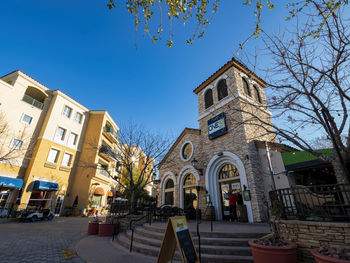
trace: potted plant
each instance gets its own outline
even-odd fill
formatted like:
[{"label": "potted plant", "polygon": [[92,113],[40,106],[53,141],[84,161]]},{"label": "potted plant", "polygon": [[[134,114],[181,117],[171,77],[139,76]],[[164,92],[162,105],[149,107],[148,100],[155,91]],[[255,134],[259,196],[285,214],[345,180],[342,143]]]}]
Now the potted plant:
[{"label": "potted plant", "polygon": [[316,248],[311,250],[311,254],[315,257],[316,263],[349,263],[350,261],[350,250],[346,250],[345,248],[332,248],[327,245],[321,245],[321,247],[320,248]]},{"label": "potted plant", "polygon": [[[280,236],[276,225],[275,220],[279,219],[282,213],[283,209],[283,204],[277,201],[273,201],[271,206],[264,202],[267,208],[268,212],[268,219],[270,226],[271,230],[271,234],[260,239],[252,240],[248,242],[252,250],[253,257],[254,263],[270,263],[275,262],[292,263],[296,263],[297,259],[296,248],[296,244],[282,240]],[[271,214],[275,217],[271,218],[270,214]]]},{"label": "potted plant", "polygon": [[95,216],[93,220],[88,223],[88,235],[94,235],[98,234],[99,230],[99,222],[100,222],[98,218],[98,217]]}]

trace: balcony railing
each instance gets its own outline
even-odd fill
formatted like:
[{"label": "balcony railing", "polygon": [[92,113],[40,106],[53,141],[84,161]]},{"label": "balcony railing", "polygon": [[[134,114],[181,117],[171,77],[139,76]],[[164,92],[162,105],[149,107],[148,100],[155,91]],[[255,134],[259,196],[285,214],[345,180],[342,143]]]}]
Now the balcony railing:
[{"label": "balcony railing", "polygon": [[104,129],[104,133],[105,132],[109,134],[116,140],[118,140],[120,136],[119,135],[111,126],[107,125],[106,125]]},{"label": "balcony railing", "polygon": [[114,150],[110,149],[112,148],[106,145],[102,145],[99,152],[102,154],[104,154],[116,160],[117,158],[117,154],[112,151]]},{"label": "balcony railing", "polygon": [[35,107],[40,108],[38,109],[43,109],[44,104],[41,102],[35,99],[30,96],[25,94],[26,95],[24,95],[22,100],[30,104]]},{"label": "balcony railing", "polygon": [[280,214],[283,219],[294,219],[314,221],[337,221],[350,222],[350,185],[340,184],[334,185],[318,185],[310,186],[296,185],[289,188],[275,190],[269,193],[270,197],[271,203],[278,202],[281,209]]}]

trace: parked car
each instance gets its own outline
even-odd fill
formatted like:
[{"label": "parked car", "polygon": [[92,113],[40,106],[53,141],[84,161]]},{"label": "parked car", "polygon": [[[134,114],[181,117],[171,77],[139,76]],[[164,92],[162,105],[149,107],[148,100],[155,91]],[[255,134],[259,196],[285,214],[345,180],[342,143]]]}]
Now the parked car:
[{"label": "parked car", "polygon": [[51,220],[55,217],[54,216],[53,212],[49,209],[43,209],[39,210],[34,210],[36,211],[30,210],[24,210],[20,211],[17,217],[20,221],[30,221],[34,222],[40,220]]}]

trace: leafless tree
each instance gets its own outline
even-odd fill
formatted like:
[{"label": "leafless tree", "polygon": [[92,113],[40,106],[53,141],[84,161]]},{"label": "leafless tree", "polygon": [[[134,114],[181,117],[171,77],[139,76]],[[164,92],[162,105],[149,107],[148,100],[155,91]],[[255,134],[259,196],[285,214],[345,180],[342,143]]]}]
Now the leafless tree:
[{"label": "leafless tree", "polygon": [[[110,177],[114,179],[124,191],[129,191],[131,194],[131,213],[135,212],[135,194],[139,191],[145,188],[147,184],[151,183],[156,175],[156,170],[160,161],[170,148],[171,144],[170,140],[165,136],[161,134],[153,134],[142,127],[132,123],[122,126],[119,132],[119,143],[115,144],[115,148],[105,145],[98,145],[97,142],[90,142],[91,147],[97,149],[101,152],[109,155],[115,160],[115,171],[107,170],[97,164],[97,169],[103,170]],[[96,164],[81,164],[85,167],[96,167]]]},{"label": "leafless tree", "polygon": [[[272,61],[267,71],[268,88],[266,88],[267,100],[264,104],[250,102],[246,100],[241,102],[243,106],[239,111],[243,111],[244,118],[239,122],[262,128],[267,133],[272,133],[282,141],[287,141],[300,149],[308,152],[324,161],[332,163],[336,174],[338,183],[350,183],[346,171],[341,164],[341,159],[350,160],[350,128],[348,110],[350,106],[350,87],[349,83],[350,67],[350,44],[349,17],[345,16],[344,10],[339,9],[335,12],[319,5],[314,1],[310,1],[312,12],[308,13],[303,13],[304,17],[293,32],[289,31],[282,34],[272,35],[263,32],[263,38],[268,55]],[[334,150],[331,156],[318,152],[311,140],[317,136],[330,140],[334,136]],[[272,113],[272,123],[261,117],[261,112],[268,108]],[[324,21],[324,26],[317,32],[316,28],[320,20]],[[323,17],[328,11],[332,14],[327,20]],[[335,146],[340,149],[340,157],[336,152]]]}]

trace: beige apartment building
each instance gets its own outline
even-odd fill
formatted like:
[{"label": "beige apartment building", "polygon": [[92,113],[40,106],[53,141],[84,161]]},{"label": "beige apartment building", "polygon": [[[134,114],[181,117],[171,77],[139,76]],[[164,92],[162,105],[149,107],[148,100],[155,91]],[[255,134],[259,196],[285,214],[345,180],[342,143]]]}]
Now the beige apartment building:
[{"label": "beige apartment building", "polygon": [[[109,176],[101,176],[101,170],[90,175],[94,180],[87,184],[82,178],[83,171],[90,169],[86,164],[106,166],[110,169],[115,169],[115,160],[102,152],[105,146],[113,148],[113,144],[118,143],[117,136],[118,127],[107,111],[91,111],[59,90],[51,90],[23,72],[17,70],[0,78],[0,130],[4,130],[0,135],[0,216],[6,216],[13,209],[19,209],[35,207],[49,207],[54,210],[56,215],[62,214],[64,206],[89,206],[94,195],[88,195],[98,183],[103,191],[96,191],[97,195],[101,197],[94,207],[101,208],[106,206],[108,199],[115,196],[116,186],[116,181]],[[84,149],[92,147],[97,151],[94,156],[85,155]]]}]

